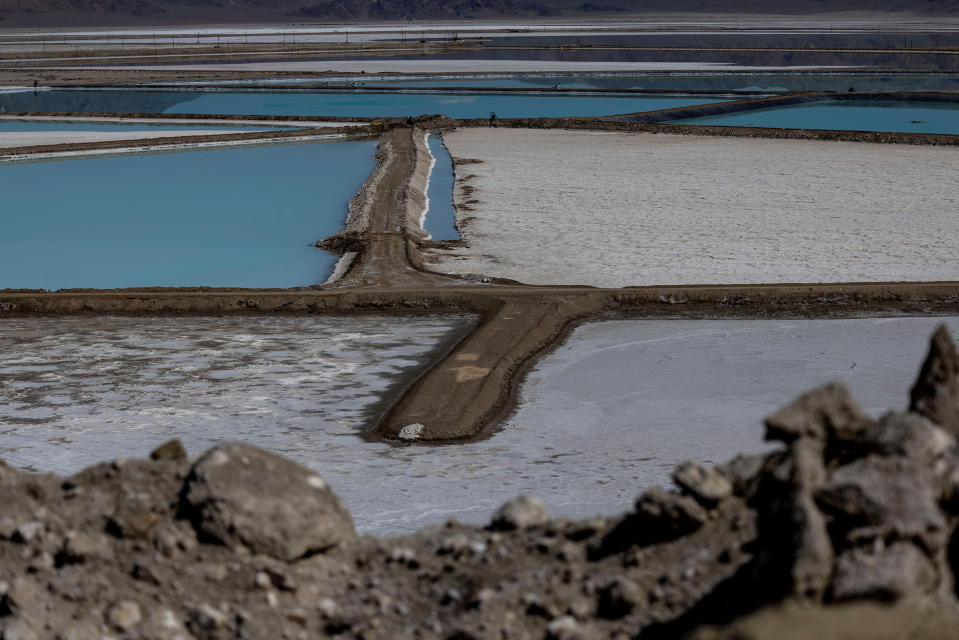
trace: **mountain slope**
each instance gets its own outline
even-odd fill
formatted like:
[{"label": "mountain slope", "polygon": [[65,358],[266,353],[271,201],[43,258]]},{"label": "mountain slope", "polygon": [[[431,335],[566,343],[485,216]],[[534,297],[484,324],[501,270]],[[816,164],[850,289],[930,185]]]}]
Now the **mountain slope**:
[{"label": "mountain slope", "polygon": [[26,26],[56,23],[71,24],[95,24],[115,22],[130,24],[163,22],[168,23],[330,21],[338,22],[486,18],[501,16],[530,17],[557,16],[585,16],[654,13],[674,14],[683,13],[804,15],[813,13],[856,12],[880,13],[898,12],[937,16],[959,16],[959,0],[605,0],[594,2],[579,0],[62,0],[0,0],[0,19]]}]

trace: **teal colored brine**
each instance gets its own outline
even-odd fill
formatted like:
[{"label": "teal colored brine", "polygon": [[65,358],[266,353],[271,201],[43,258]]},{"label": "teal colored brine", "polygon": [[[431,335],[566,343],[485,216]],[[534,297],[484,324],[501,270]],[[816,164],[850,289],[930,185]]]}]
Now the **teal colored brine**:
[{"label": "teal colored brine", "polygon": [[4,202],[0,226],[0,288],[110,288],[156,286],[287,287],[321,284],[327,279],[338,257],[313,247],[317,240],[342,230],[350,201],[374,167],[375,141],[338,141],[322,143],[275,145],[156,154],[80,158],[41,162],[0,164],[0,189]]},{"label": "teal colored brine", "polygon": [[364,93],[352,92],[332,93],[244,91],[63,90],[0,94],[0,106],[9,111],[93,113],[116,112],[190,114],[353,116],[364,118],[399,117],[441,113],[454,118],[483,118],[495,111],[500,118],[557,117],[613,115],[688,106],[719,101],[716,97],[670,95],[609,96],[535,95],[447,93]]},{"label": "teal colored brine", "polygon": [[767,128],[793,128],[941,134],[959,134],[959,103],[942,102],[872,101],[841,101],[837,100],[793,105],[690,119],[676,122],[699,125],[748,126]]},{"label": "teal colored brine", "polygon": [[424,228],[433,240],[443,241],[461,239],[455,225],[455,213],[452,201],[454,178],[452,160],[439,135],[431,135],[428,140],[428,146],[435,160],[431,173],[429,185],[427,190],[428,200],[428,208],[425,219]]}]

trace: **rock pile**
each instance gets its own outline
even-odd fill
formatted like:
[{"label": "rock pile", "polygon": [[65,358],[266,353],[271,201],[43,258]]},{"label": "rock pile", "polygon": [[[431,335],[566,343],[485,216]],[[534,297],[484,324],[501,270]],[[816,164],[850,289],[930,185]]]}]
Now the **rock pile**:
[{"label": "rock pile", "polygon": [[648,488],[625,516],[577,522],[549,518],[541,501],[525,496],[505,504],[485,529],[453,523],[411,536],[383,540],[356,537],[349,511],[316,473],[280,457],[237,442],[221,444],[192,462],[178,442],[163,445],[147,460],[118,460],[97,465],[69,478],[27,473],[0,465],[0,632],[2,640],[376,638],[486,639],[697,638],[829,637],[868,638],[929,637],[951,631],[959,621],[955,578],[959,565],[959,451],[959,357],[948,333],[938,331],[912,394],[910,411],[874,419],[862,411],[842,386],[829,385],[805,394],[767,419],[767,435],[783,447],[764,456],[741,456],[716,469],[690,461],[675,469],[675,490]]}]

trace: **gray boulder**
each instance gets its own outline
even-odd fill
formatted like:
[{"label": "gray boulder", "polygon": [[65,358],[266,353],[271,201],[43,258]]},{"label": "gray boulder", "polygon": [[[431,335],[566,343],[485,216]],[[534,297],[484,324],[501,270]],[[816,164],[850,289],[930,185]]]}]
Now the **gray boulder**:
[{"label": "gray boulder", "polygon": [[892,601],[933,591],[936,583],[934,567],[927,557],[912,544],[901,542],[871,551],[856,548],[843,553],[838,559],[832,585],[832,598],[838,601],[856,599],[874,599]]},{"label": "gray boulder", "polygon": [[[828,587],[834,558],[834,553],[825,518],[816,505],[813,497],[816,490],[825,482],[826,476],[821,442],[810,438],[802,438],[793,442],[788,449],[788,456],[774,473],[782,484],[779,496],[760,508],[768,510],[763,520],[771,523],[775,522],[778,529],[772,532],[772,537],[787,541],[790,548],[791,562],[788,567],[789,581],[792,594],[804,598],[820,599]],[[777,510],[783,516],[778,518],[773,515]]]},{"label": "gray boulder", "polygon": [[628,578],[620,576],[612,580],[599,590],[597,612],[599,616],[609,619],[618,619],[627,615],[643,603],[644,595],[636,583]]},{"label": "gray boulder", "polygon": [[794,548],[793,561],[789,571],[789,576],[792,593],[798,597],[819,599],[828,587],[834,558],[834,554],[825,519],[816,507],[809,493],[800,493],[795,499],[792,510],[792,522],[795,528],[792,537]]},{"label": "gray boulder", "polygon": [[732,494],[733,487],[729,480],[716,469],[694,461],[688,461],[678,465],[672,477],[677,485],[704,506],[713,507]]},{"label": "gray boulder", "polygon": [[913,464],[909,459],[900,457],[886,458],[871,456],[840,467],[831,473],[828,482],[814,494],[820,508],[831,517],[835,533],[845,535],[847,544],[856,545],[878,539],[892,539],[919,540],[929,552],[939,549],[945,544],[946,523],[938,506],[941,489],[931,470],[925,466]]},{"label": "gray boulder", "polygon": [[356,538],[351,516],[340,498],[332,492],[321,478],[309,469],[276,455],[242,443],[226,443],[211,449],[198,460],[187,480],[184,493],[185,507],[199,533],[231,547],[245,547],[252,552],[290,561]]},{"label": "gray boulder", "polygon": [[729,480],[735,495],[742,497],[750,496],[755,492],[762,477],[763,470],[769,459],[769,455],[750,455],[740,454],[717,468]]},{"label": "gray boulder", "polygon": [[773,414],[766,419],[766,439],[782,441],[788,443],[804,437],[820,440],[833,440],[851,442],[857,441],[871,428],[873,421],[858,405],[852,397],[846,387],[838,383],[832,383],[806,393]]},{"label": "gray boulder", "polygon": [[959,352],[946,327],[942,324],[932,337],[929,351],[915,383],[911,390],[910,411],[924,416],[941,427],[954,436],[959,436]]},{"label": "gray boulder", "polygon": [[179,439],[173,439],[161,445],[155,449],[150,454],[150,459],[155,460],[186,460],[187,454],[185,447]]},{"label": "gray boulder", "polygon": [[697,530],[708,520],[708,514],[696,501],[689,497],[667,492],[658,487],[652,487],[641,495],[636,502],[636,512],[634,518],[644,537],[653,540],[668,540],[677,538]]},{"label": "gray boulder", "polygon": [[929,463],[940,457],[955,446],[955,439],[942,429],[920,415],[912,413],[889,413],[881,419],[873,430],[868,433],[865,442],[871,451],[883,456],[905,456],[924,463]]},{"label": "gray boulder", "polygon": [[506,530],[521,529],[545,524],[550,520],[545,504],[536,496],[522,495],[503,504],[493,517],[490,525],[491,529]]}]

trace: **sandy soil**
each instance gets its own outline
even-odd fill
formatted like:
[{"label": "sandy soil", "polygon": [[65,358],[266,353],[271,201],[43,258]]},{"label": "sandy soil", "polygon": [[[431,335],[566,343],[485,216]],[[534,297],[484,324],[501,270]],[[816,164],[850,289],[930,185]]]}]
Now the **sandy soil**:
[{"label": "sandy soil", "polygon": [[959,192],[951,175],[957,152],[950,148],[815,141],[765,140],[550,130],[465,129],[446,136],[452,156],[483,161],[457,167],[458,221],[470,247],[445,252],[438,270],[460,273],[481,273],[535,284],[572,283],[607,287],[662,284],[954,280],[959,272],[957,207]]}]

